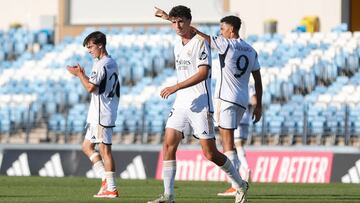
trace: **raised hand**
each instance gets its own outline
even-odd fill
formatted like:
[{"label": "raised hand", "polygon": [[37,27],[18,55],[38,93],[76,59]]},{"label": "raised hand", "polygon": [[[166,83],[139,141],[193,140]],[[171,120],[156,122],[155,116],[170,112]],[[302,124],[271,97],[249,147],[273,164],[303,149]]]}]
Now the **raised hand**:
[{"label": "raised hand", "polygon": [[156,11],[155,12],[155,16],[163,19],[168,20],[169,18],[168,14],[163,10],[157,7],[155,7]]}]

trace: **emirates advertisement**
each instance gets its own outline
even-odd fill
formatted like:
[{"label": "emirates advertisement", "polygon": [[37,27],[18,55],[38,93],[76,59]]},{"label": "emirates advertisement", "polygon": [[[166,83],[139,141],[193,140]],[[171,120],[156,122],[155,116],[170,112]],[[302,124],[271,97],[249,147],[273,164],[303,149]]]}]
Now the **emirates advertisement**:
[{"label": "emirates advertisement", "polygon": [[326,152],[249,152],[247,155],[250,167],[252,172],[251,179],[254,182],[266,182],[289,183],[329,183],[331,175],[332,161],[333,154]]},{"label": "emirates advertisement", "polygon": [[[249,151],[247,154],[248,163],[251,170],[251,182],[265,182],[288,183],[329,183],[330,181],[333,156],[333,153],[329,152],[314,152],[274,151]],[[216,181],[227,181],[226,174],[217,166],[205,158],[200,150],[179,150],[177,153],[177,165],[176,180],[193,180]],[[158,162],[156,176],[157,179],[162,179],[162,154],[160,151]]]}]

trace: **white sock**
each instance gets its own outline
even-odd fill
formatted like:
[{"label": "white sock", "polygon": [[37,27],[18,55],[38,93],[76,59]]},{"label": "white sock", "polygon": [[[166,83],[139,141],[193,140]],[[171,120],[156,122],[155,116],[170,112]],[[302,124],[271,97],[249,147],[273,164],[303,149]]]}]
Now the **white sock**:
[{"label": "white sock", "polygon": [[227,159],[224,165],[219,167],[225,172],[232,182],[233,187],[237,189],[240,189],[243,181],[240,176],[238,171],[235,170],[235,167],[234,167],[229,159]]},{"label": "white sock", "polygon": [[[234,167],[235,169],[235,171],[239,172],[239,164],[240,166],[239,160],[237,156],[236,151],[226,151],[228,152],[224,152],[224,153],[226,156],[230,161]],[[236,186],[234,182],[234,181],[231,182],[233,189]]]},{"label": "white sock", "polygon": [[97,176],[97,177],[101,177],[102,181],[106,180],[105,179],[105,170],[104,165],[102,160],[101,160],[97,161],[97,162],[93,164],[93,169],[95,172]]},{"label": "white sock", "polygon": [[226,151],[228,152],[224,152],[224,153],[226,156],[231,162],[235,168],[237,170],[238,170],[240,165],[240,160],[239,162],[238,156],[236,152],[237,151]]},{"label": "white sock", "polygon": [[240,166],[246,169],[248,169],[249,168],[248,163],[246,158],[246,154],[244,148],[242,147],[238,147],[236,148],[237,152],[238,160],[240,161],[240,165],[238,166],[242,165]]},{"label": "white sock", "polygon": [[174,185],[176,170],[176,160],[166,160],[168,161],[163,161],[163,175],[164,193],[166,195],[170,195],[174,194]]},{"label": "white sock", "polygon": [[110,191],[114,191],[116,190],[115,179],[115,172],[111,171],[105,171],[105,175],[107,183],[107,190]]}]

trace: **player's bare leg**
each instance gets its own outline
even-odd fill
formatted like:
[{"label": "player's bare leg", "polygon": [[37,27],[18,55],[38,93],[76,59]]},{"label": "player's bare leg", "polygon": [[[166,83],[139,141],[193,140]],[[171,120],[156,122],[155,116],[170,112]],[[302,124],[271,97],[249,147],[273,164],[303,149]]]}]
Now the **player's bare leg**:
[{"label": "player's bare leg", "polygon": [[222,142],[222,144],[224,152],[230,151],[234,151],[235,150],[234,145],[234,133],[233,129],[226,129],[219,127],[219,132]]},{"label": "player's bare leg", "polygon": [[147,202],[150,203],[171,203],[175,202],[174,193],[174,185],[176,170],[176,153],[178,146],[182,139],[182,133],[174,129],[170,128],[166,128],[165,130],[165,134],[163,146],[163,175],[164,193],[159,198],[152,201]]},{"label": "player's bare leg", "polygon": [[115,198],[119,196],[116,188],[115,179],[116,179],[115,168],[114,160],[112,154],[111,148],[111,144],[106,144],[103,143],[99,144],[99,150],[104,162],[105,172],[106,183],[107,187],[106,190],[99,194],[95,195],[94,196],[94,197],[105,198]]},{"label": "player's bare leg", "polygon": [[85,139],[83,142],[82,146],[82,150],[85,154],[89,158],[92,163],[93,167],[93,169],[98,177],[101,177],[102,180],[100,190],[99,188],[98,194],[103,192],[106,188],[107,186],[105,176],[105,170],[103,161],[99,153],[95,151],[95,143],[91,143],[89,140]]},{"label": "player's bare leg", "polygon": [[226,129],[219,127],[219,133],[222,141],[222,145],[224,153],[228,158],[236,169],[238,170],[239,164],[239,159],[238,159],[234,143],[234,130],[232,129]]}]

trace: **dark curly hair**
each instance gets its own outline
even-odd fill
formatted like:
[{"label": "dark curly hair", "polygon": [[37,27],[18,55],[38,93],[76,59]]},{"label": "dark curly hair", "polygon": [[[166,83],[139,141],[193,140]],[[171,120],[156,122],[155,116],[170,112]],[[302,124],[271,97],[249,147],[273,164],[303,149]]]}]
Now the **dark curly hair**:
[{"label": "dark curly hair", "polygon": [[241,26],[241,19],[239,17],[235,16],[227,16],[223,18],[219,21],[222,23],[225,23],[230,25],[234,27],[232,28],[236,29],[234,30],[238,32],[240,30]]},{"label": "dark curly hair", "polygon": [[191,12],[190,8],[187,7],[182,5],[177,5],[179,6],[176,6],[171,9],[169,13],[169,17],[184,17],[190,20],[191,22],[192,18]]}]

